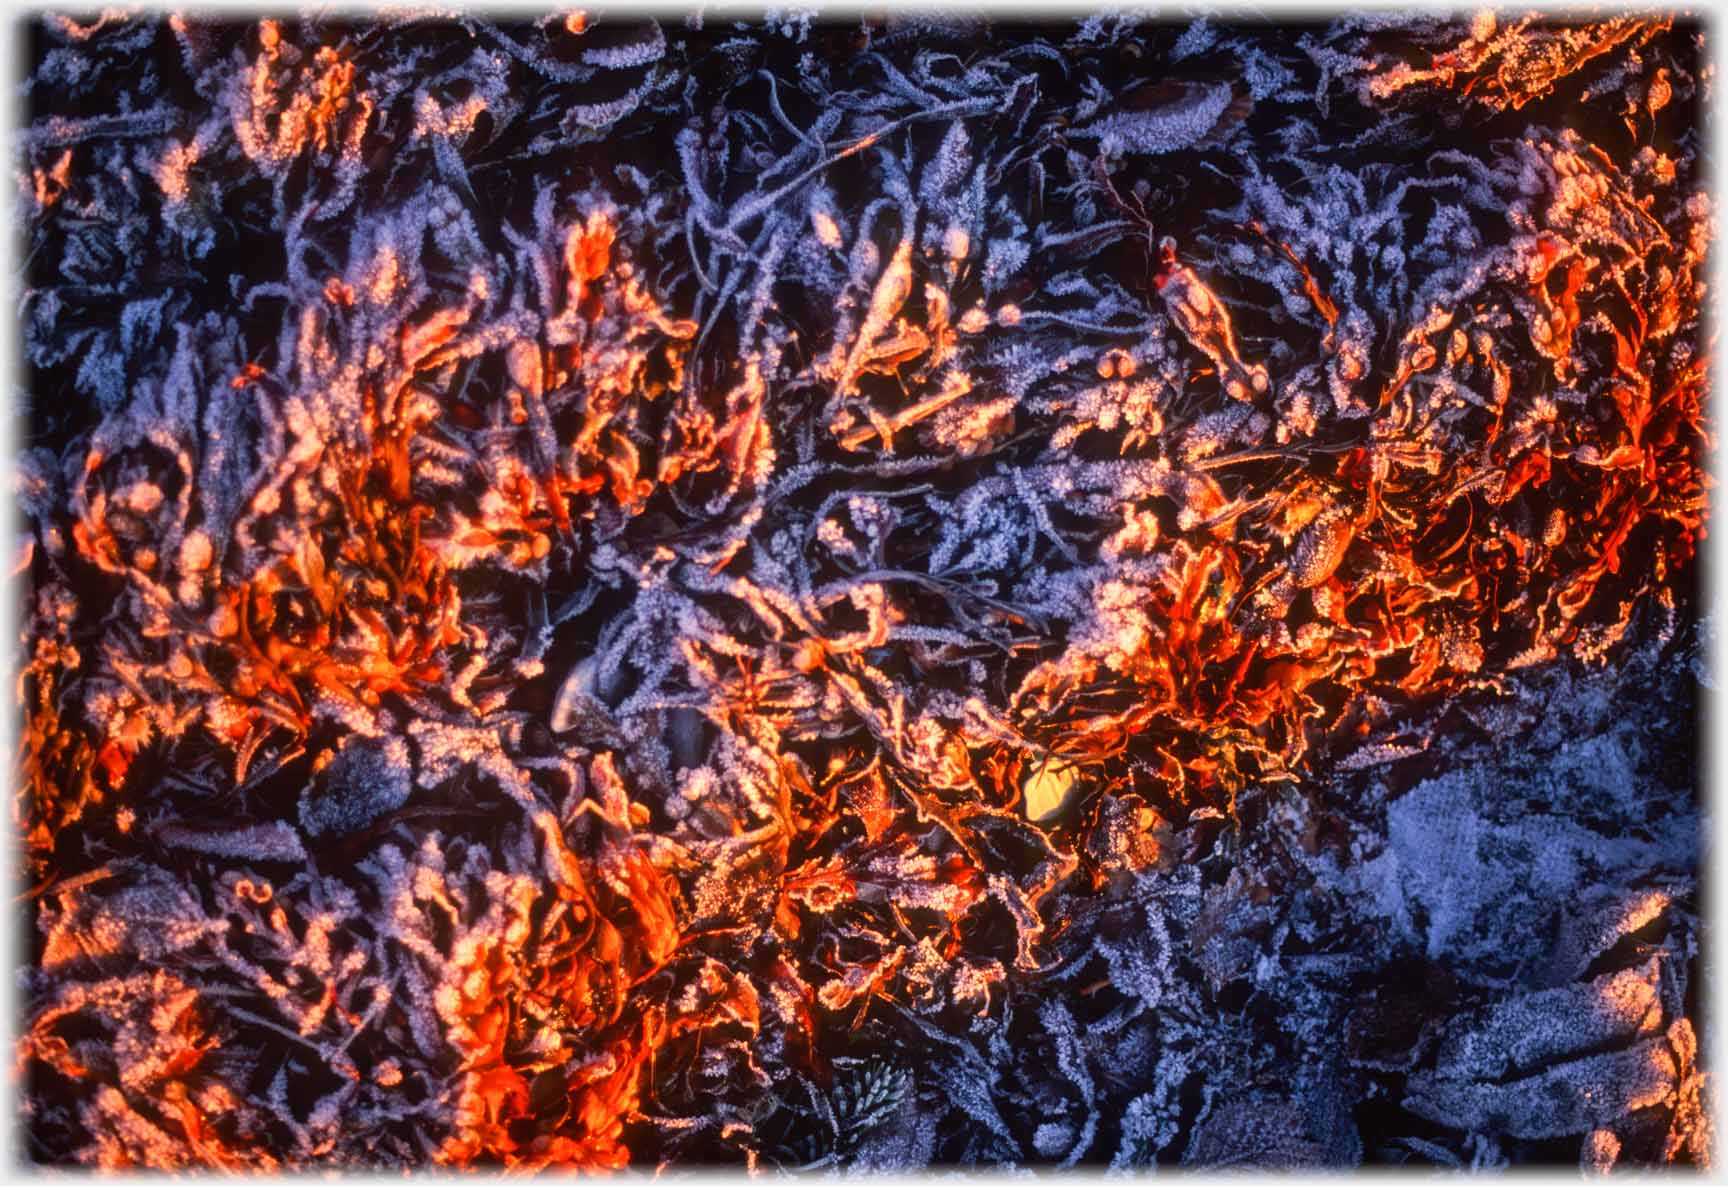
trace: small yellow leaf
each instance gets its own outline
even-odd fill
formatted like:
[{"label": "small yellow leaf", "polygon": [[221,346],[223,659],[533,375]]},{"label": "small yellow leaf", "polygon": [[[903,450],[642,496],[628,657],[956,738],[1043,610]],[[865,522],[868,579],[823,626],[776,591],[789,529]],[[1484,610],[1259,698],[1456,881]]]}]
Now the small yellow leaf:
[{"label": "small yellow leaf", "polygon": [[1041,824],[1052,822],[1068,803],[1077,788],[1079,771],[1076,766],[1054,759],[1047,759],[1033,766],[1022,786],[1025,814],[1031,822]]}]

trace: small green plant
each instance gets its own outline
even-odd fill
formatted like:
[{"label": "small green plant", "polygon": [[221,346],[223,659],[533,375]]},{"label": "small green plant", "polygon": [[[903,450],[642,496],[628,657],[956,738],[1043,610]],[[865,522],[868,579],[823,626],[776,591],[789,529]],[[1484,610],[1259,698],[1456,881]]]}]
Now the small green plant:
[{"label": "small green plant", "polygon": [[878,1059],[871,1059],[843,1076],[838,1077],[827,1098],[827,1124],[792,1140],[787,1147],[788,1161],[799,1166],[808,1166],[844,1160],[853,1156],[864,1140],[890,1120],[911,1093],[913,1077],[908,1069]]}]

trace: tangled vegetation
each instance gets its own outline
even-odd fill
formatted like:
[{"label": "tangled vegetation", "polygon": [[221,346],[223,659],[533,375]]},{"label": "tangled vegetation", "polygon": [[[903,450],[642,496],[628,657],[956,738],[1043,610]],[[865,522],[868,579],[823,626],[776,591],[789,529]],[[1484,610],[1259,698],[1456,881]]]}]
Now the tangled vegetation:
[{"label": "tangled vegetation", "polygon": [[1694,1030],[1698,839],[1690,731],[1710,355],[1701,320],[1711,204],[1701,177],[1702,33],[1670,16],[1356,15],[1298,26],[1095,16],[1065,27],[897,18],[828,24],[792,9],[749,22],[559,16],[517,23],[406,13],[241,22],[117,11],[30,21],[27,124],[18,141],[30,391],[17,484],[26,522],[17,819],[31,932],[20,1045],[28,1153],[41,1163],[160,1167],[1084,1164],[1707,1163],[1710,1143]]}]

